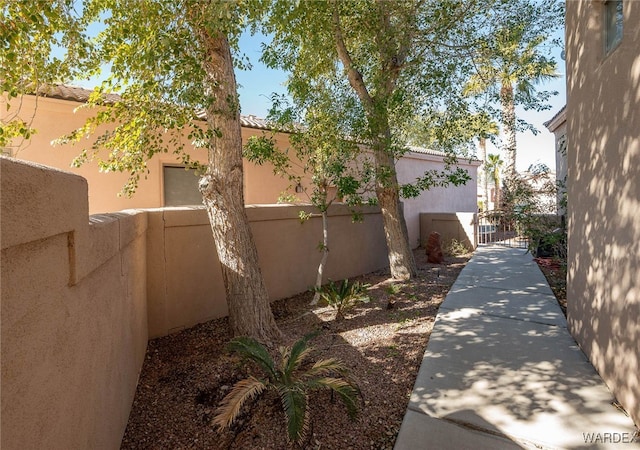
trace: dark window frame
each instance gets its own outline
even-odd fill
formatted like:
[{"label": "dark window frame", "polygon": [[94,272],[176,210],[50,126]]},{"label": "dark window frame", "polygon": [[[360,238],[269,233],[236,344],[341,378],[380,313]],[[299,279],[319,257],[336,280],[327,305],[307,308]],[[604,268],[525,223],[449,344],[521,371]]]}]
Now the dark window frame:
[{"label": "dark window frame", "polygon": [[179,201],[171,201],[171,204],[168,204],[168,198],[167,169],[179,169],[189,174],[194,177],[194,185],[197,189],[199,177],[193,173],[193,169],[186,169],[186,166],[178,164],[162,164],[162,201],[163,207],[193,206],[202,206],[202,197],[198,190],[197,198],[197,202],[195,194],[193,197],[193,202]]},{"label": "dark window frame", "polygon": [[624,11],[623,13],[624,4],[624,0],[605,0],[603,3],[603,43],[605,56],[613,52],[619,45],[623,38],[624,28]]}]

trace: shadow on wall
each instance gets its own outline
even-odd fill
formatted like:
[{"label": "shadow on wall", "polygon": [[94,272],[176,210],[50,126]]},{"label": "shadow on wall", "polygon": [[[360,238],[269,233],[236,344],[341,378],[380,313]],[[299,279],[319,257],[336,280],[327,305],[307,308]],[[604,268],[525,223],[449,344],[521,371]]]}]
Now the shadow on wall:
[{"label": "shadow on wall", "polygon": [[571,332],[614,393],[636,422],[640,423],[640,276],[640,172],[640,54],[637,47],[640,42],[640,27],[632,25],[640,22],[640,2],[625,2],[624,39],[608,56],[603,55],[602,43],[604,2],[567,2],[567,27],[572,26],[567,35],[568,101],[567,110],[568,140],[568,225],[569,229],[568,306],[568,321]]},{"label": "shadow on wall", "polygon": [[[1,187],[1,294],[2,448],[117,448],[123,435],[149,337],[159,336],[227,314],[222,277],[206,212],[201,208],[174,208],[155,210],[132,210],[88,217],[87,183],[84,178],[44,166],[0,157]],[[316,247],[321,235],[321,222],[313,219],[301,224],[297,216],[301,206],[247,207],[267,288],[273,300],[304,291],[315,282],[315,271],[321,256]],[[364,208],[365,222],[352,224],[350,211],[345,207],[334,207],[330,212],[330,230],[333,246],[326,275],[338,280],[379,269],[389,265],[379,208]]]},{"label": "shadow on wall", "polygon": [[454,240],[464,245],[470,250],[475,249],[477,244],[475,224],[477,214],[468,212],[460,213],[420,213],[420,245],[425,249],[430,233],[437,232],[440,234],[443,248],[445,248]]},{"label": "shadow on wall", "polygon": [[[147,235],[148,267],[147,275],[149,320],[149,334],[151,338],[165,335],[205,321],[226,316],[228,312],[221,272],[207,214],[202,206],[148,210],[149,228]],[[322,236],[321,219],[315,217],[301,224],[298,211],[314,212],[312,207],[293,205],[259,205],[246,208],[258,253],[261,269],[271,301],[281,299],[303,292],[313,286],[321,256],[317,246]],[[352,223],[352,214],[345,205],[333,205],[329,211],[330,254],[325,273],[325,282],[329,279],[339,280],[381,269],[389,265],[381,216],[377,207],[363,207],[364,222]]]}]

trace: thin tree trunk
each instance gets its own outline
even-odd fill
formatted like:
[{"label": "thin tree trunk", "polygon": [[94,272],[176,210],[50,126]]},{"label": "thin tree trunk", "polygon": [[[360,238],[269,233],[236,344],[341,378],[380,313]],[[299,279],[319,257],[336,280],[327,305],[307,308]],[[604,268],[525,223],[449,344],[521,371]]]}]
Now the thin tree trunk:
[{"label": "thin tree trunk", "polygon": [[509,183],[511,180],[515,179],[516,173],[516,119],[513,88],[511,84],[503,84],[501,88],[500,95],[502,111],[502,119],[504,138],[505,176],[505,182]]},{"label": "thin tree trunk", "polygon": [[213,101],[207,109],[207,120],[210,130],[216,130],[210,139],[208,153],[209,159],[206,173],[200,181],[200,189],[208,214],[221,267],[229,310],[230,327],[233,334],[250,336],[265,342],[272,342],[280,337],[270,306],[268,295],[259,266],[257,252],[244,206],[241,129],[235,77],[229,43],[225,35],[219,33],[212,35],[201,29],[199,37],[207,56],[204,65],[207,79],[205,84]]},{"label": "thin tree trunk", "polygon": [[[376,193],[379,205],[381,207],[391,273],[394,279],[404,280],[417,276],[417,267],[410,247],[404,214],[400,203],[397,176],[393,156],[387,151],[390,140],[390,128],[388,118],[383,108],[376,107],[376,102],[367,88],[362,75],[354,65],[343,36],[337,4],[335,0],[331,3],[333,7],[333,23],[337,54],[345,69],[347,78],[351,86],[356,93],[366,113],[369,125],[372,129],[372,135],[377,137],[377,142],[373,142],[374,157],[376,162]],[[385,92],[378,92],[378,100],[392,94],[399,71],[401,59],[396,55],[389,55],[385,54],[383,59],[388,62],[386,72],[386,80],[381,88]],[[390,23],[383,22],[382,26],[390,26]]]},{"label": "thin tree trunk", "polygon": [[501,205],[500,203],[501,199],[500,193],[501,195],[500,179],[499,175],[497,171],[499,169],[493,169],[496,171],[493,176],[495,189],[495,201],[494,210],[499,210],[501,209]]},{"label": "thin tree trunk", "polygon": [[328,258],[329,253],[328,226],[328,214],[327,209],[323,210],[321,215],[322,219],[323,233],[322,250],[322,254],[321,261],[318,268],[315,286],[315,293],[310,305],[317,305],[320,298],[320,294],[319,290],[322,286],[324,271]]},{"label": "thin tree trunk", "polygon": [[488,184],[486,168],[487,157],[486,148],[486,138],[479,138],[480,156],[482,163],[479,169],[480,176],[481,186],[483,190],[484,198],[484,210],[488,211],[489,207],[489,203]]}]

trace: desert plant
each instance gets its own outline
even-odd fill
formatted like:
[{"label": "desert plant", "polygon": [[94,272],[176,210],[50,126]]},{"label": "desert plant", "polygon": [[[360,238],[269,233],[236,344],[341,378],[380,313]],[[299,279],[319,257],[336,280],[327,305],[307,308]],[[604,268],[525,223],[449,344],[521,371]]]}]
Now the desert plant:
[{"label": "desert plant", "polygon": [[396,299],[402,292],[402,286],[396,283],[392,283],[384,288],[388,295],[387,309],[392,309],[395,307]]},{"label": "desert plant", "polygon": [[300,339],[290,347],[280,347],[280,365],[278,366],[264,345],[250,337],[238,337],[230,341],[228,349],[257,364],[266,377],[260,378],[252,375],[236,383],[217,409],[212,424],[222,430],[233,423],[246,401],[257,397],[270,388],[279,395],[285,416],[288,439],[290,443],[300,444],[306,436],[309,424],[308,397],[311,390],[328,389],[337,394],[347,408],[348,415],[354,420],[358,412],[357,397],[361,395],[358,387],[347,375],[347,369],[343,362],[333,358],[319,360],[309,367],[304,363],[313,349],[307,345],[313,334]]},{"label": "desert plant", "polygon": [[350,283],[347,278],[341,282],[335,283],[330,280],[329,284],[316,291],[320,293],[320,298],[328,305],[336,310],[336,320],[344,319],[344,314],[360,303],[367,303],[370,297],[365,293],[369,285],[358,282]]},{"label": "desert plant", "polygon": [[562,220],[555,212],[558,187],[548,167],[542,164],[536,164],[529,167],[528,171],[523,175],[513,179],[509,187],[505,189],[504,204],[506,212],[511,216],[519,234],[527,239],[529,252],[535,256],[556,256],[562,258],[566,253],[566,230],[562,225]]},{"label": "desert plant", "polygon": [[402,288],[401,284],[393,283],[385,287],[385,290],[389,296],[394,296],[399,294],[402,292]]},{"label": "desert plant", "polygon": [[445,247],[444,251],[447,255],[452,256],[457,256],[464,255],[469,253],[469,249],[464,243],[456,239],[452,239]]}]

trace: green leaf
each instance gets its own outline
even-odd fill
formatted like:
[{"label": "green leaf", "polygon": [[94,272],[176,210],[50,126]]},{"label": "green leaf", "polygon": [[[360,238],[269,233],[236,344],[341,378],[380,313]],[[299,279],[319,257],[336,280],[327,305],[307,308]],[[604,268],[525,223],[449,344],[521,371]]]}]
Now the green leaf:
[{"label": "green leaf", "polygon": [[250,337],[236,337],[229,342],[227,346],[227,350],[237,353],[241,356],[257,363],[264,371],[268,375],[270,379],[274,380],[279,377],[275,368],[275,364],[271,356],[264,346],[264,345]]},{"label": "green leaf", "polygon": [[308,397],[304,390],[296,387],[283,386],[279,386],[278,391],[286,418],[287,430],[287,437],[290,442],[299,443],[304,440],[308,431],[309,421],[309,416],[307,408]]}]

